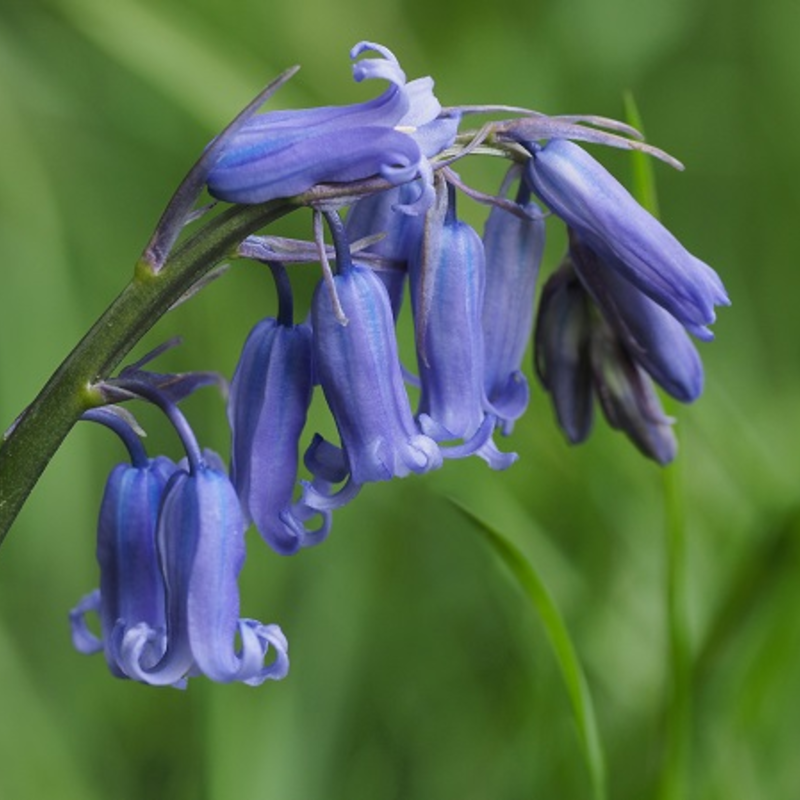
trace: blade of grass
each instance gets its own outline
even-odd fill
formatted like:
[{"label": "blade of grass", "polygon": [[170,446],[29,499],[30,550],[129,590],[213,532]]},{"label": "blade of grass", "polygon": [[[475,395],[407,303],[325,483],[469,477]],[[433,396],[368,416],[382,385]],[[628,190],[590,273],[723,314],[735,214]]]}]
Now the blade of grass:
[{"label": "blade of grass", "polygon": [[538,614],[554,653],[570,700],[595,800],[606,800],[606,772],[604,755],[590,691],[566,625],[552,596],[532,565],[521,551],[508,539],[454,498],[450,498],[450,503],[480,531],[491,548],[513,575],[519,586]]},{"label": "blade of grass", "polygon": [[[692,719],[692,659],[688,620],[686,558],[686,527],[680,461],[662,470],[666,548],[666,605],[669,642],[670,692],[666,705],[665,753],[658,788],[658,797],[662,800],[682,800],[686,793]],[[652,160],[642,153],[631,151],[633,193],[642,206],[655,216],[659,215],[656,186]],[[632,94],[627,92],[624,98],[626,121],[644,133],[642,119]],[[669,400],[664,409],[669,413]]]}]

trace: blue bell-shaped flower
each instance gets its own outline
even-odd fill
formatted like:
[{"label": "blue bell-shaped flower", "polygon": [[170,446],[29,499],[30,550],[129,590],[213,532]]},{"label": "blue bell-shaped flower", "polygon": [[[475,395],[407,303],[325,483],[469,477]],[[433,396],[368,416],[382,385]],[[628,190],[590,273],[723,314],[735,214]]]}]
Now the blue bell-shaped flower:
[{"label": "blue bell-shaped flower", "polygon": [[333,278],[333,285],[347,320],[345,325],[337,318],[327,284],[318,284],[312,303],[312,321],[317,376],[339,431],[352,482],[356,485],[402,477],[412,472],[423,473],[441,466],[442,457],[437,444],[421,432],[413,418],[401,371],[389,296],[383,283],[370,269],[357,265],[340,264],[340,273]]},{"label": "blue bell-shaped flower", "polygon": [[575,271],[610,326],[620,338],[630,356],[667,392],[681,402],[691,402],[699,396],[703,387],[703,366],[696,348],[681,323],[622,276],[621,271],[608,263],[609,256],[600,256],[582,242],[576,233],[570,232],[570,255]]},{"label": "blue bell-shaped flower", "polygon": [[523,180],[516,200],[528,217],[518,216],[499,206],[493,206],[486,222],[483,239],[486,262],[486,286],[483,305],[482,320],[484,339],[484,384],[487,397],[496,412],[506,434],[511,432],[514,421],[524,413],[529,399],[528,383],[521,370],[523,358],[533,331],[535,289],[545,242],[545,223],[539,207],[530,200],[530,191]]},{"label": "blue bell-shaped flower", "polygon": [[[202,674],[217,682],[241,681],[250,685],[284,677],[288,670],[287,642],[279,628],[239,617],[238,577],[245,558],[244,521],[234,487],[225,473],[194,458],[189,471],[181,469],[173,475],[165,494],[159,516],[157,535],[159,558],[166,586],[166,650],[155,664],[143,657],[158,634],[144,622],[126,631],[120,643],[121,667],[132,678],[152,685],[169,685],[195,674]],[[271,648],[275,651],[275,659],[265,667],[263,662]]]},{"label": "blue bell-shaped flower", "polygon": [[[149,460],[145,457],[133,465],[119,464],[113,469],[107,481],[99,516],[97,536],[97,558],[100,568],[100,588],[85,597],[70,614],[73,644],[80,653],[89,654],[103,650],[110,670],[117,677],[128,677],[120,665],[120,642],[126,631],[142,622],[154,633],[142,655],[143,664],[152,665],[163,655],[165,643],[165,588],[157,557],[156,530],[158,511],[168,480],[178,467],[164,456]],[[87,626],[85,617],[89,611],[99,615],[101,638],[96,637]]]},{"label": "blue bell-shaped flower", "polygon": [[293,325],[269,317],[257,324],[246,341],[231,384],[228,406],[228,415],[233,438],[231,475],[247,519],[252,520],[262,537],[279,554],[292,554],[302,547],[318,543],[326,536],[330,526],[330,515],[323,512],[321,526],[316,530],[307,530],[303,520],[293,507],[293,493],[298,479],[299,441],[305,425],[313,387],[312,360],[312,334],[309,324]]},{"label": "blue bell-shaped flower", "polygon": [[482,321],[485,281],[485,260],[482,242],[476,231],[456,218],[452,188],[441,187],[427,223],[419,257],[410,261],[409,276],[417,346],[417,357],[421,391],[418,416],[422,430],[437,441],[462,439],[465,446],[458,449],[458,457],[474,452],[496,469],[507,468],[517,457],[513,454],[504,454],[498,451],[491,438],[496,419],[486,398],[484,383],[484,338]]}]

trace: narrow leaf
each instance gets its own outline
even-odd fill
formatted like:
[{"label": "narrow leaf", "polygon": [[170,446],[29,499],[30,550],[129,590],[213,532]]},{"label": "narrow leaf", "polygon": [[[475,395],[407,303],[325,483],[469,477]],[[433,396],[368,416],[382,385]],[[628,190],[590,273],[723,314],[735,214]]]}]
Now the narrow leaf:
[{"label": "narrow leaf", "polygon": [[593,790],[594,800],[603,800],[606,796],[606,772],[604,755],[590,691],[567,628],[554,599],[528,559],[511,541],[455,499],[450,498],[450,502],[480,531],[494,552],[511,572],[525,596],[531,602],[543,625],[563,678],[572,708]]}]

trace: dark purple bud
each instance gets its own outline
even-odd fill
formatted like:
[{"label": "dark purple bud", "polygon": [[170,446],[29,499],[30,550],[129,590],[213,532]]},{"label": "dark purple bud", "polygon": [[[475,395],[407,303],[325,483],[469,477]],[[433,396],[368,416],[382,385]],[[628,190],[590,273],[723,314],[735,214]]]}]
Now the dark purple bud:
[{"label": "dark purple bud", "polygon": [[559,425],[571,443],[576,444],[585,440],[591,430],[593,419],[592,377],[589,347],[591,324],[589,301],[585,290],[576,275],[569,260],[565,260],[559,268],[548,280],[543,290],[534,334],[534,358],[536,371],[543,386],[550,395]]},{"label": "dark purple bud", "polygon": [[622,430],[643,454],[663,466],[671,462],[677,453],[677,442],[672,429],[673,420],[665,416],[663,409],[650,379],[631,357],[616,335],[606,323],[598,317],[593,321],[593,328],[590,351],[595,390],[607,420],[612,427]]}]

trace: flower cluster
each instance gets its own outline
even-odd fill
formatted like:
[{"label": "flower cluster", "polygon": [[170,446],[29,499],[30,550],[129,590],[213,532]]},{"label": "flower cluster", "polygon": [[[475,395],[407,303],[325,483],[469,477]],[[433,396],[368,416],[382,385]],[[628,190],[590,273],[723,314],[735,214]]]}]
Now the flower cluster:
[{"label": "flower cluster", "polygon": [[[103,650],[112,673],[152,684],[181,686],[193,675],[255,684],[287,673],[287,642],[278,627],[240,618],[237,578],[244,556],[244,531],[251,522],[273,551],[287,556],[326,539],[334,513],[367,484],[436,470],[448,459],[477,455],[493,469],[507,469],[517,457],[497,447],[496,434],[508,435],[528,405],[530,391],[522,364],[533,335],[536,371],[569,442],[583,442],[591,429],[595,397],[610,424],[624,431],[645,455],[664,465],[675,457],[676,441],[653,384],[684,404],[702,393],[703,367],[690,335],[707,341],[715,307],[729,302],[716,272],[691,254],[575,141],[641,150],[676,165],[670,156],[642,142],[636,131],[621,123],[597,117],[549,117],[535,112],[491,106],[441,107],[429,78],[408,81],[391,51],[363,41],[352,50],[355,80],[384,79],[390,86],[376,99],[356,105],[248,114],[208,148],[201,176],[213,197],[233,204],[259,204],[284,199],[313,210],[313,244],[252,235],[240,242],[235,256],[269,265],[276,286],[279,313],[256,324],[245,343],[227,396],[232,449],[229,473],[217,456],[201,452],[176,403],[204,379],[147,374],[135,365],[104,386],[108,403],[136,396],[156,402],[168,413],[186,446],[187,461],[149,460],[123,414],[106,408],[89,414],[120,432],[131,454],[131,464],[116,467],[108,481],[98,528],[99,591],[87,596],[72,614],[74,644],[82,653]],[[504,156],[512,163],[496,196],[463,185],[452,164],[479,151]],[[549,213],[567,223],[569,248],[562,264],[547,280],[535,318],[535,293]],[[306,317],[296,321],[288,264],[312,260],[321,262],[322,274]],[[395,330],[407,294],[415,335],[416,371],[403,367]],[[339,434],[334,443],[308,429],[308,412],[315,391],[321,391]],[[457,216],[459,192],[491,207],[482,235]],[[464,119],[512,111],[515,117],[461,132]],[[101,637],[92,633],[84,620],[89,610],[100,615]],[[277,656],[264,667],[270,648]],[[368,50],[380,57],[359,59]]]}]

